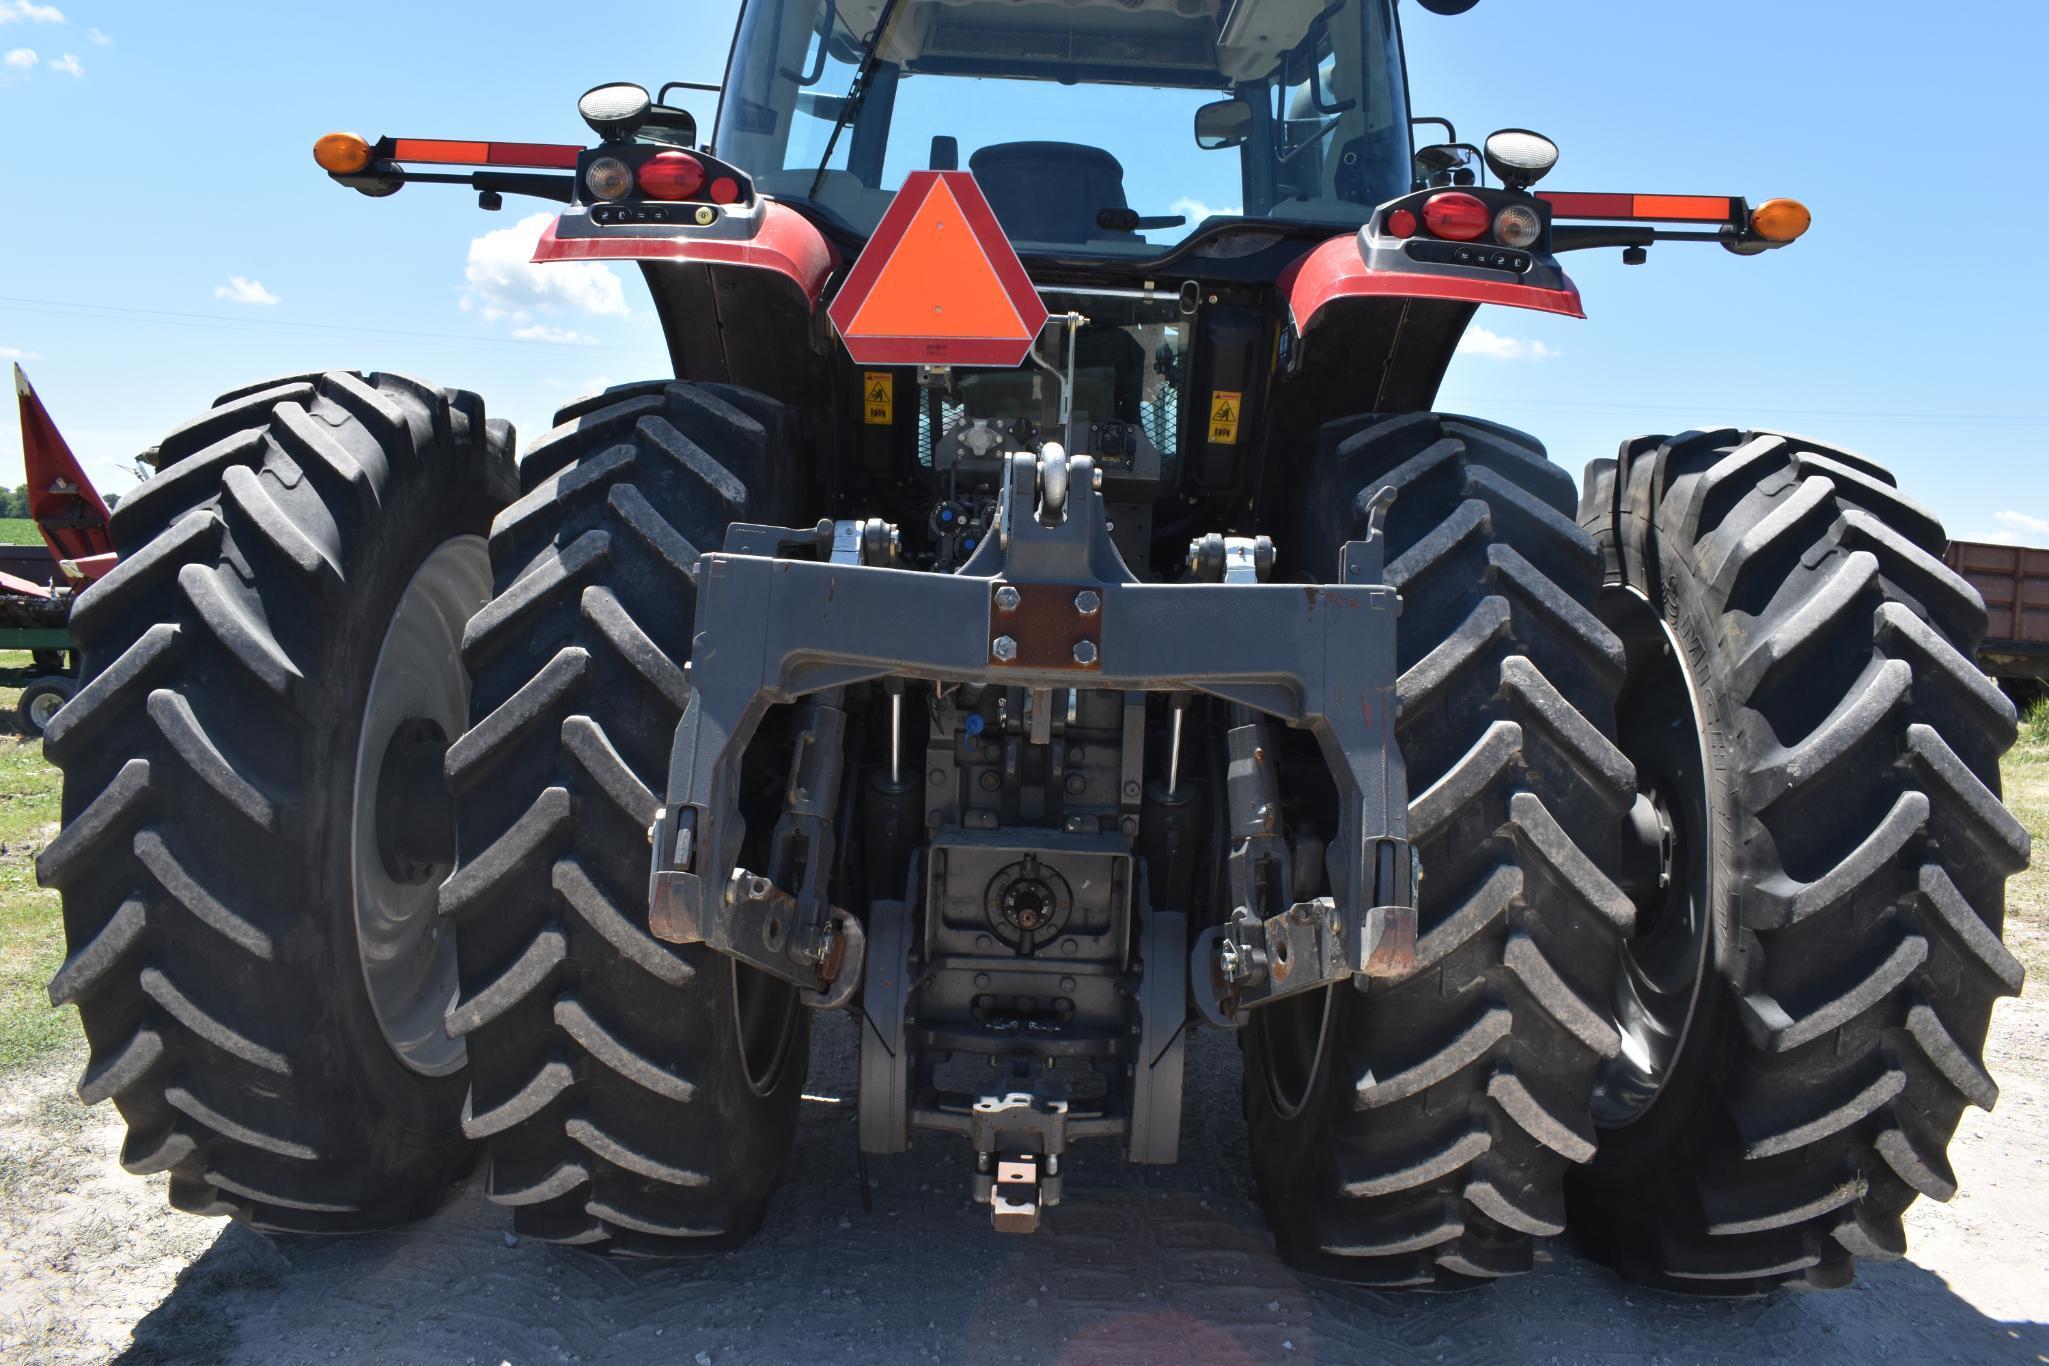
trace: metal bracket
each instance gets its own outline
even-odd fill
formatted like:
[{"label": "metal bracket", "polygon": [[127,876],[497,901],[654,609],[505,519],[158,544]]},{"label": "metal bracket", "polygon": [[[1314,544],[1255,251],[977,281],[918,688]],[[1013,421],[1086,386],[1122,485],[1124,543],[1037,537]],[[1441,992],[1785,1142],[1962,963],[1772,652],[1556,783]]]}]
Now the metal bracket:
[{"label": "metal bracket", "polygon": [[843,773],[845,719],[842,689],[828,689],[805,703],[794,737],[784,808],[770,839],[770,865],[765,875],[736,866],[725,881],[724,894],[714,902],[694,901],[678,894],[698,851],[696,821],[683,821],[676,843],[677,869],[656,872],[651,890],[650,925],[656,935],[679,943],[706,943],[800,988],[805,1005],[823,1010],[844,1006],[860,983],[866,942],[859,920],[827,902],[827,884],[836,844],[832,821]]},{"label": "metal bracket", "polygon": [[969,1137],[977,1157],[973,1193],[977,1202],[990,1205],[993,1226],[1000,1232],[1029,1233],[1038,1229],[1041,1210],[1060,1204],[1063,1182],[1061,1163],[1067,1144],[1067,1102],[1030,1092],[1014,1091],[983,1096],[975,1101],[969,1119]]},{"label": "metal bracket", "polygon": [[[1241,708],[1227,737],[1226,802],[1229,826],[1228,887],[1234,908],[1227,924],[1203,932],[1191,957],[1191,978],[1199,1011],[1213,1026],[1242,1027],[1249,1009],[1351,978],[1398,978],[1413,970],[1415,961],[1417,859],[1402,830],[1364,835],[1358,862],[1331,858],[1333,883],[1341,889],[1355,869],[1363,872],[1371,887],[1371,900],[1333,896],[1294,901],[1293,849],[1279,827],[1279,784],[1271,764],[1266,720]],[[1341,565],[1348,582],[1381,573],[1378,524],[1390,491],[1382,488],[1371,504],[1369,540],[1345,545]],[[1257,573],[1253,546],[1235,546],[1237,570],[1223,546],[1191,547],[1191,559],[1245,580]]]},{"label": "metal bracket", "polygon": [[803,990],[803,1003],[824,1010],[844,1006],[860,981],[865,961],[865,936],[859,922],[843,909],[826,907],[815,917],[804,916],[795,897],[758,873],[736,866],[727,880],[723,895],[709,904],[676,895],[681,879],[690,875],[673,870],[655,875],[651,894],[650,927],[657,937],[678,944],[702,943]]},{"label": "metal bracket", "polygon": [[1037,1155],[1021,1154],[1014,1157],[999,1157],[995,1163],[995,1175],[988,1199],[993,1226],[998,1232],[1029,1233],[1037,1231],[1041,1204],[1040,1165]]},{"label": "metal bracket", "polygon": [[1220,1028],[1236,1028],[1245,1024],[1248,1010],[1350,979],[1399,979],[1415,969],[1416,923],[1414,906],[1374,906],[1351,924],[1331,897],[1291,904],[1287,911],[1261,921],[1247,915],[1199,935],[1191,960],[1198,1008],[1206,1020]]}]

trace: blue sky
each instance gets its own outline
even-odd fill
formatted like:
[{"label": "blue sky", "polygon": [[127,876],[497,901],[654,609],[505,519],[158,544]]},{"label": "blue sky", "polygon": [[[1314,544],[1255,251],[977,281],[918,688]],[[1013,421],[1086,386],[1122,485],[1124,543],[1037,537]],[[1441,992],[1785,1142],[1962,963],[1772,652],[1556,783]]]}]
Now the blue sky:
[{"label": "blue sky", "polygon": [[[1745,260],[1710,246],[1662,245],[1644,267],[1623,267],[1614,251],[1568,256],[1591,317],[1582,322],[1487,308],[1440,401],[1533,431],[1573,471],[1631,434],[1711,424],[1771,426],[1833,441],[1886,463],[1962,537],[2049,540],[2049,272],[2040,268],[2049,197],[2026,141],[2037,126],[2049,8],[2014,0],[1956,8],[1840,0],[1749,8],[1592,0],[1483,0],[1470,15],[1447,20],[1403,4],[1415,112],[1450,116],[1468,138],[1508,124],[1546,131],[1564,150],[1547,188],[1795,195],[1814,208],[1815,229],[1793,249]],[[583,141],[574,98],[602,79],[719,79],[731,34],[732,0],[587,8],[506,0],[487,6],[360,1],[337,9],[220,0],[201,6],[95,0],[0,0],[0,359],[20,359],[74,445],[109,490],[132,484],[128,460],[222,391],[267,374],[332,366],[397,369],[483,392],[493,411],[537,436],[554,404],[592,387],[666,372],[665,354],[637,272],[523,265],[529,206],[481,214],[467,194],[421,186],[378,202],[332,187],[310,162],[310,142],[323,131]],[[0,420],[0,482],[20,481],[18,433]]]}]

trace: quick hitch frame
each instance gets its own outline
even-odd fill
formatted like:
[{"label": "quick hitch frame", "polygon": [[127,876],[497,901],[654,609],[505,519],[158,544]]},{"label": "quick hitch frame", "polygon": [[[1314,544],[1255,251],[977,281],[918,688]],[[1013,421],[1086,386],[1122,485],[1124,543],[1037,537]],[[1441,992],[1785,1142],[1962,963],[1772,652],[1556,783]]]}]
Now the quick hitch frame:
[{"label": "quick hitch frame", "polygon": [[[1338,822],[1325,856],[1331,894],[1262,920],[1243,915],[1200,936],[1190,964],[1196,1004],[1214,1024],[1238,1025],[1246,1008],[1350,978],[1400,975],[1414,966],[1415,868],[1406,833],[1407,783],[1394,738],[1398,595],[1385,582],[1384,541],[1376,516],[1366,538],[1345,544],[1336,583],[1139,582],[1112,543],[1092,461],[1048,447],[1009,455],[998,528],[956,574],[833,561],[830,529],[733,525],[724,550],[700,556],[691,697],[672,746],[667,799],[655,824],[649,929],[667,943],[704,943],[813,994],[812,1004],[842,1004],[859,975],[857,920],[825,902],[823,876],[794,893],[738,863],[746,828],[739,806],[741,759],[770,706],[815,699],[800,735],[830,736],[845,687],[883,678],[1020,687],[1045,695],[1075,687],[1133,692],[1202,692],[1312,734],[1337,786]],[[798,772],[782,829],[811,839],[806,868],[815,870],[827,795],[803,790]]]}]

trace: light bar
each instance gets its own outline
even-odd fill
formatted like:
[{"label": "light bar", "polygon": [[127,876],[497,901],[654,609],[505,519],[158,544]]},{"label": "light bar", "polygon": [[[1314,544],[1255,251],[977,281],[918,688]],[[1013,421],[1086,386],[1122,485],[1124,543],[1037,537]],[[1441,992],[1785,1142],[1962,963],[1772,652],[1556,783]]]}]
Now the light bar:
[{"label": "light bar", "polygon": [[1742,200],[1720,196],[1605,193],[1539,192],[1537,197],[1549,204],[1554,219],[1641,220],[1708,223],[1741,223]]},{"label": "light bar", "polygon": [[501,166],[573,170],[583,149],[575,145],[397,138],[389,142],[388,156],[395,161],[455,165]]}]

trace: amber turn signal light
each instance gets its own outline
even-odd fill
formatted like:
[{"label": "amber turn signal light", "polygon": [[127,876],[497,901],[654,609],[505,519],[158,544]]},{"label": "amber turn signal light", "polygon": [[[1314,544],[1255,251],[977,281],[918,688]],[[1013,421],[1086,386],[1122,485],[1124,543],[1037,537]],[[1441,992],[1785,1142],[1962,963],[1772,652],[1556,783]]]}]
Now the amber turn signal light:
[{"label": "amber turn signal light", "polygon": [[1774,198],[1756,208],[1751,214],[1751,230],[1757,237],[1773,242],[1790,242],[1804,234],[1811,225],[1811,213],[1802,203],[1788,198]]},{"label": "amber turn signal light", "polygon": [[324,135],[315,142],[314,159],[322,169],[333,174],[354,174],[366,168],[371,161],[371,147],[363,137],[354,133],[337,132]]}]

